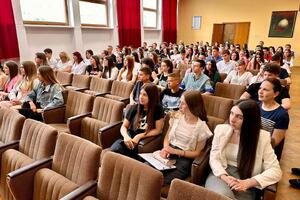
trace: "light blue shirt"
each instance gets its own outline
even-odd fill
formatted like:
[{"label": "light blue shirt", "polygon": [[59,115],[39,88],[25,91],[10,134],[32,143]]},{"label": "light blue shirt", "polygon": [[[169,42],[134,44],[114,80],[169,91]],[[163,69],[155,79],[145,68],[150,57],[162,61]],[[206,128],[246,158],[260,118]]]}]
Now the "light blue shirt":
[{"label": "light blue shirt", "polygon": [[189,90],[193,89],[198,90],[203,93],[206,92],[213,93],[214,91],[214,90],[210,82],[210,78],[206,75],[205,74],[201,74],[199,78],[197,78],[194,72],[191,72],[186,75],[183,80],[182,83],[185,87],[185,90]]},{"label": "light blue shirt", "polygon": [[25,102],[28,101],[32,101],[40,104],[40,107],[43,109],[49,108],[62,105],[64,104],[63,94],[62,93],[63,89],[58,83],[45,86],[40,82],[36,85],[31,92],[29,92],[27,96],[25,98]]}]

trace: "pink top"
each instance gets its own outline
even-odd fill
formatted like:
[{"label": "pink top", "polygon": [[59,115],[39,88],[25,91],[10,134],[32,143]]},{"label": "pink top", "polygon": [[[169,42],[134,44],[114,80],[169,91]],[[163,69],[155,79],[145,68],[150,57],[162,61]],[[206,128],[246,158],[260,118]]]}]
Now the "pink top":
[{"label": "pink top", "polygon": [[4,88],[4,92],[5,92],[9,93],[14,87],[15,85],[18,81],[19,80],[21,79],[21,76],[18,75],[16,76],[10,80],[10,78],[6,83]]}]

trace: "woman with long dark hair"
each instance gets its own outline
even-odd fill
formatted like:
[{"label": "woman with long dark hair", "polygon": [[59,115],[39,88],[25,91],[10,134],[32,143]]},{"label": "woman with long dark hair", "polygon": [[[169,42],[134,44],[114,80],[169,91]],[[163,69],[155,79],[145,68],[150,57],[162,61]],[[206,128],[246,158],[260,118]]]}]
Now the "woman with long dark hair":
[{"label": "woman with long dark hair", "polygon": [[254,200],[256,195],[254,187],[262,189],[279,181],[282,174],[279,164],[271,144],[271,140],[270,133],[261,129],[261,117],[259,107],[255,101],[251,100],[239,100],[232,108],[230,112],[229,124],[225,124],[219,125],[215,128],[214,135],[210,157],[210,166],[212,170],[205,183],[205,187],[209,189],[233,199],[242,200]]},{"label": "woman with long dark hair", "polygon": [[221,81],[221,77],[219,73],[216,65],[216,61],[214,60],[209,60],[208,62],[207,60],[206,66],[204,70],[204,74],[206,74],[210,79],[212,87],[214,88],[216,83]]},{"label": "woman with long dark hair", "polygon": [[202,97],[201,92],[196,90],[190,90],[183,93],[180,100],[179,112],[171,114],[170,125],[167,133],[164,139],[163,148],[160,152],[160,156],[164,158],[168,158],[176,161],[176,169],[171,171],[164,172],[164,185],[169,185],[174,178],[184,179],[189,176],[192,162],[196,157],[200,156],[201,151],[204,147],[208,138],[212,136],[212,134],[208,127],[206,123],[208,121],[207,116]]},{"label": "woman with long dark hair", "polygon": [[86,66],[86,64],[85,64],[83,59],[80,53],[76,51],[77,52],[73,52],[73,58],[74,62],[71,70],[71,73],[78,74],[85,74]]},{"label": "woman with long dark hair", "polygon": [[119,70],[118,69],[115,65],[112,57],[110,56],[106,56],[105,58],[104,56],[103,63],[103,69],[102,78],[113,80],[116,80],[118,75]]},{"label": "woman with long dark hair", "polygon": [[137,147],[140,140],[144,138],[152,136],[159,135],[163,126],[164,111],[162,107],[159,103],[159,99],[158,88],[153,84],[144,84],[140,92],[139,100],[138,104],[131,106],[127,112],[120,130],[123,138],[116,141],[111,147],[112,151],[134,158],[138,159],[137,152]]},{"label": "woman with long dark hair", "polygon": [[99,57],[96,55],[92,55],[90,58],[90,66],[89,64],[86,68],[86,75],[96,76],[97,77],[101,77],[103,72],[103,68],[100,63]]},{"label": "woman with long dark hair", "polygon": [[19,67],[17,63],[13,61],[8,61],[4,63],[4,69],[3,67],[4,72],[8,78],[7,79],[2,92],[0,92],[0,100],[4,100],[7,99],[8,94],[9,94],[16,84],[21,78],[18,73],[19,71]]}]

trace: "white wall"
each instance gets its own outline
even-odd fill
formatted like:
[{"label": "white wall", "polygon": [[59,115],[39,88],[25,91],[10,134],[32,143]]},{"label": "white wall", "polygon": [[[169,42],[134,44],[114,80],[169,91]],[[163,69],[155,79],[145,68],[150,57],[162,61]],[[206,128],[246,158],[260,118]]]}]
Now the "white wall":
[{"label": "white wall", "polygon": [[[118,33],[116,7],[116,0],[111,0],[110,5],[112,8],[109,13],[110,20],[109,24],[109,28],[81,27],[80,25],[79,8],[79,0],[68,0],[69,10],[69,15],[70,27],[61,26],[28,25],[24,25],[21,14],[20,4],[20,0],[12,0],[15,20],[20,52],[20,60],[33,60],[36,52],[41,52],[46,48],[51,48],[53,51],[53,55],[56,59],[60,51],[65,51],[70,55],[75,50],[80,52],[84,55],[85,50],[91,49],[96,53],[100,53],[101,50],[106,49],[107,45],[112,45],[114,46],[118,44]],[[142,42],[145,41],[149,44],[153,42],[161,43],[161,34],[160,21],[158,30],[142,30],[141,33]]]}]

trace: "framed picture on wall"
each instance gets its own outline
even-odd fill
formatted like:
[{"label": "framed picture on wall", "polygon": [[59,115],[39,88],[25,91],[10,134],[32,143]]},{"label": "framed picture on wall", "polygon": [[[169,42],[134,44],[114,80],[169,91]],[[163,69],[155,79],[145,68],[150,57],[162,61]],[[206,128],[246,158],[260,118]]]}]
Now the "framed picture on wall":
[{"label": "framed picture on wall", "polygon": [[201,27],[201,21],[202,17],[200,16],[193,16],[192,21],[192,29],[200,29]]},{"label": "framed picture on wall", "polygon": [[294,28],[296,20],[297,15],[297,11],[273,11],[272,13],[270,26],[269,31],[269,37],[279,37],[292,38],[293,36]]}]

